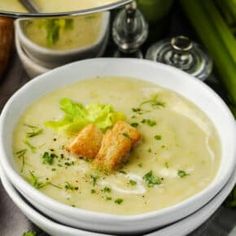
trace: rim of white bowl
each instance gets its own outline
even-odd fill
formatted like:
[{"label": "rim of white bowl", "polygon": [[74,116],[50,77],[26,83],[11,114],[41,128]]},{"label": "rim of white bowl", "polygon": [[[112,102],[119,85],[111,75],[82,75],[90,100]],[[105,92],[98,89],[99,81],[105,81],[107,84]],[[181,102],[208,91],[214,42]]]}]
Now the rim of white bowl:
[{"label": "rim of white bowl", "polygon": [[[106,223],[111,222],[117,222],[129,224],[129,222],[140,220],[149,220],[150,218],[157,217],[170,213],[179,219],[183,217],[190,208],[192,213],[200,207],[194,207],[194,202],[202,202],[201,206],[205,204],[215,196],[223,187],[227,182],[231,175],[235,167],[236,159],[236,146],[229,145],[229,149],[231,158],[231,162],[226,164],[228,165],[227,171],[224,171],[224,176],[219,176],[221,165],[219,168],[217,174],[210,184],[200,192],[177,204],[158,210],[135,215],[117,215],[106,213],[101,213],[89,210],[78,208],[74,208],[59,202],[49,197],[33,187],[25,180],[20,175],[11,164],[9,159],[7,156],[7,151],[5,146],[3,145],[4,141],[4,123],[7,118],[8,112],[16,98],[32,87],[47,80],[43,77],[49,77],[52,81],[56,78],[49,76],[64,70],[69,70],[75,66],[77,68],[81,66],[85,63],[88,63],[96,65],[100,63],[108,64],[111,63],[133,63],[137,68],[140,66],[154,67],[172,74],[177,74],[183,78],[184,80],[189,79],[190,83],[193,83],[196,88],[201,88],[218,106],[228,121],[228,125],[233,126],[231,127],[232,145],[236,139],[236,129],[234,117],[225,103],[213,90],[202,82],[189,75],[184,72],[170,66],[146,60],[124,58],[120,59],[112,58],[98,58],[96,59],[89,59],[73,63],[57,68],[37,77],[26,84],[11,97],[3,109],[0,118],[0,152],[2,153],[2,157],[0,160],[2,167],[11,181],[16,187],[20,184],[25,192],[30,192],[32,198],[39,202],[43,202],[43,205],[49,206],[59,213],[66,213],[73,216],[73,214],[82,218],[86,217],[91,221],[93,220]],[[64,86],[60,85],[53,90],[58,88]],[[179,210],[181,210],[181,217],[179,215]],[[184,94],[178,93],[185,97],[187,97]],[[72,84],[71,80],[70,83],[64,83],[67,84]],[[15,184],[16,179],[17,181],[17,186]],[[206,116],[211,120],[208,115]],[[37,98],[44,96],[42,95]],[[191,101],[188,97],[187,99]]]},{"label": "rim of white bowl", "polygon": [[[6,177],[5,173],[0,173],[1,180],[5,190],[10,197],[21,211],[25,214],[26,211],[27,213],[26,215],[32,217],[29,219],[39,227],[40,226],[36,223],[40,222],[40,224],[50,228],[50,232],[51,231],[53,227],[55,231],[62,233],[69,233],[75,235],[81,234],[88,236],[109,236],[106,234],[96,232],[88,231],[87,231],[80,229],[74,228],[70,226],[63,225],[52,220],[48,218],[41,213],[39,212],[25,201],[15,188]],[[24,210],[21,209],[23,208]]]},{"label": "rim of white bowl", "polygon": [[[86,231],[85,231],[61,224],[53,221],[43,215],[35,209],[30,207],[24,200],[11,183],[3,172],[1,174],[1,166],[0,168],[0,177],[5,190],[17,206],[22,210],[22,207],[26,213],[27,211],[27,216],[37,225],[38,221],[41,224],[46,225],[46,227],[53,228],[57,231],[61,233],[69,233],[78,235],[78,233],[83,233],[83,234],[87,233]],[[208,209],[208,213],[202,217],[203,211],[209,206],[207,205],[204,206],[196,212],[189,216],[191,218],[190,221],[193,221],[193,217],[198,217],[200,221],[195,228],[195,229],[204,222],[216,211],[220,204],[220,202],[223,202],[222,198],[226,198],[229,193],[236,182],[236,171],[230,178],[229,182],[225,186],[213,199],[209,204],[211,207],[210,212]],[[164,235],[174,231],[172,229],[176,230],[183,221],[187,224],[185,220],[189,220],[188,217],[184,219],[172,224],[169,229],[168,226],[161,229],[153,232],[147,233],[147,236],[153,236],[157,234]],[[103,236],[107,236],[108,234],[87,231],[89,235]],[[183,233],[190,233],[190,231],[187,227]],[[191,228],[191,232],[195,230]],[[217,205],[216,203],[217,200]]]},{"label": "rim of white bowl", "polygon": [[15,21],[16,35],[17,36],[19,36],[19,40],[27,49],[28,53],[30,52],[29,48],[33,49],[33,51],[42,53],[43,54],[52,54],[56,56],[63,56],[66,54],[74,55],[72,54],[82,53],[93,48],[97,47],[103,39],[106,34],[108,29],[107,29],[109,25],[110,14],[109,10],[101,13],[97,13],[102,15],[102,26],[100,31],[99,36],[95,42],[92,45],[79,48],[76,48],[61,50],[52,49],[41,46],[31,40],[25,35],[24,30],[22,24],[24,21],[33,20],[37,20],[39,19],[25,18],[20,18]]},{"label": "rim of white bowl", "polygon": [[15,43],[16,49],[18,53],[19,57],[22,61],[22,64],[26,66],[24,67],[30,67],[32,68],[33,66],[33,70],[40,74],[48,72],[50,69],[51,68],[47,68],[40,65],[36,63],[28,57],[28,55],[26,54],[19,41],[19,38],[17,37],[15,37]]},{"label": "rim of white bowl", "polygon": [[1,15],[11,17],[17,18],[22,17],[28,18],[31,17],[37,18],[44,17],[59,17],[78,16],[92,14],[107,11],[109,11],[113,9],[116,9],[123,6],[133,1],[131,0],[118,0],[114,3],[106,4],[102,6],[94,7],[92,8],[75,11],[75,10],[64,12],[56,12],[52,13],[48,12],[43,13],[43,12],[38,13],[22,12],[15,12],[7,10],[1,10]]}]

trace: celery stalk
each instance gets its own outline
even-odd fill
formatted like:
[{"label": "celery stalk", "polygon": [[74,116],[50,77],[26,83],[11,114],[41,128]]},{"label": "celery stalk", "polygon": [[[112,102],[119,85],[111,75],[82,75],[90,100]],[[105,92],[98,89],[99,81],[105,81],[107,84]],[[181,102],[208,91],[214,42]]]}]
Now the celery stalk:
[{"label": "celery stalk", "polygon": [[207,12],[205,6],[204,8],[202,3],[209,0],[202,1],[190,0],[180,0],[181,4],[187,16],[194,27],[198,35],[205,46],[208,50],[214,61],[214,64],[221,78],[222,83],[226,89],[231,102],[234,107],[236,106],[236,63],[234,63],[229,51],[235,51],[235,48],[229,48],[230,45],[225,46],[225,40],[227,39],[226,35],[223,41],[222,36],[225,32],[225,28],[220,28],[218,25],[218,17],[213,21],[209,14],[211,14],[209,8]]},{"label": "celery stalk", "polygon": [[217,32],[219,36],[219,38],[221,38],[224,44],[235,63],[236,63],[236,41],[233,35],[230,30],[230,29],[226,24],[218,11],[218,10],[214,4],[213,0],[206,0],[201,2],[202,5],[205,9],[208,15],[208,21],[211,21],[213,26]]},{"label": "celery stalk", "polygon": [[[212,1],[207,0],[203,1],[191,0],[181,0],[182,6],[187,16],[191,22],[203,43],[208,50],[212,57],[219,74],[221,77],[222,82],[227,90],[230,99],[232,103],[230,107],[236,118],[236,64],[232,58],[233,57],[229,54],[235,51],[235,46],[229,44],[233,39],[228,39],[228,35],[225,30],[225,27],[222,28],[222,23],[215,11],[218,10],[213,6],[212,8]],[[226,204],[231,207],[236,207],[236,186],[227,200]],[[222,37],[223,33],[225,35]]]},{"label": "celery stalk", "polygon": [[227,3],[224,2],[228,0],[216,0],[216,5],[217,3],[218,8],[221,12],[226,22],[229,26],[233,26],[236,22],[236,18],[235,17],[229,9]]},{"label": "celery stalk", "polygon": [[227,10],[230,15],[231,13],[231,15],[234,19],[235,24],[236,22],[236,1],[234,0],[224,0],[222,4]]}]

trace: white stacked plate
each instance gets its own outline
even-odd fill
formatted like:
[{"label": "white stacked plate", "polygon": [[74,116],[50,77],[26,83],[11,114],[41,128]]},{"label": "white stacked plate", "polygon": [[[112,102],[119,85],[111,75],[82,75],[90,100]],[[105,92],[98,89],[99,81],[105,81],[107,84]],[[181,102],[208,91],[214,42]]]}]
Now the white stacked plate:
[{"label": "white stacked plate", "polygon": [[[151,231],[156,231],[148,235],[184,235],[191,232],[211,216],[222,203],[233,187],[236,181],[235,164],[236,149],[235,142],[236,138],[235,121],[232,115],[227,107],[218,95],[204,84],[185,73],[174,68],[156,63],[143,60],[129,59],[111,59],[95,59],[78,62],[56,69],[37,78],[31,81],[16,93],[8,102],[2,112],[0,119],[0,147],[1,157],[0,162],[3,170],[2,181],[4,186],[9,195],[22,211],[38,226],[50,234],[58,236],[63,235],[94,235],[90,231],[102,233],[125,234],[129,234],[147,233]],[[19,175],[15,169],[14,164],[14,159],[12,153],[12,139],[14,129],[19,117],[29,104],[36,100],[44,94],[76,81],[99,76],[112,76],[132,77],[141,79],[155,83],[181,94],[201,108],[216,127],[221,143],[222,154],[219,169],[215,178],[205,189],[186,200],[178,204],[161,210],[135,216],[117,216],[109,214],[97,213],[67,206],[48,197],[34,188]],[[22,198],[19,192],[32,204],[30,205]],[[47,217],[41,214],[40,211],[44,213]]]}]

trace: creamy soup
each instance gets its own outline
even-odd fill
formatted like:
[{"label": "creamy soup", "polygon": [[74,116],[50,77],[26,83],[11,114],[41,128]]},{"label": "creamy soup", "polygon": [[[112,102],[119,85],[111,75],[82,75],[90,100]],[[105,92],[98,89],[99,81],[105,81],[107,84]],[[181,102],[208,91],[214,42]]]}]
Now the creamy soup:
[{"label": "creamy soup", "polygon": [[[118,2],[118,0],[34,0],[40,11],[48,13],[53,12],[60,12],[73,11],[80,10],[97,7],[113,3]],[[26,12],[26,10],[19,1],[20,0],[0,0],[0,8],[1,10],[17,12]]]},{"label": "creamy soup", "polygon": [[59,50],[77,48],[84,48],[97,42],[102,30],[102,14],[93,14],[91,15],[81,16],[70,18],[58,19],[28,20],[24,22],[23,26],[25,33],[30,40],[41,46],[46,47],[53,49]]},{"label": "creamy soup", "polygon": [[[217,133],[213,125],[206,115],[193,104],[175,92],[163,88],[152,83],[128,78],[109,77],[104,78],[97,78],[81,81],[50,93],[32,104],[24,113],[17,126],[14,135],[13,149],[15,156],[16,166],[20,174],[36,188],[45,194],[58,201],[74,207],[100,212],[125,215],[139,214],[165,208],[176,204],[203,190],[214,178],[219,168],[220,156],[220,145]],[[75,136],[62,130],[52,129],[45,125],[46,121],[62,119],[63,114],[59,107],[59,101],[63,98],[68,98],[83,104],[111,104],[115,110],[125,114],[129,123],[138,129],[142,136],[142,140],[130,153],[128,160],[120,169],[108,174],[95,169],[91,161],[87,161],[67,152],[65,147]]]}]

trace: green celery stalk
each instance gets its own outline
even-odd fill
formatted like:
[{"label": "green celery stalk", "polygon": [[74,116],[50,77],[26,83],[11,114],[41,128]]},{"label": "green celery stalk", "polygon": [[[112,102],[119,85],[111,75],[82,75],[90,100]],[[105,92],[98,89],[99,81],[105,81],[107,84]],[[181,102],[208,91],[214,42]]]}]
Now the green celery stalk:
[{"label": "green celery stalk", "polygon": [[141,10],[148,22],[154,23],[159,20],[163,18],[166,14],[167,15],[173,3],[173,0],[136,0],[137,3],[140,10]]},{"label": "green celery stalk", "polygon": [[[182,6],[187,16],[191,22],[199,36],[202,41],[214,59],[215,65],[217,69],[223,83],[226,88],[231,99],[232,103],[230,107],[236,118],[236,65],[233,60],[228,51],[220,34],[224,33],[224,29],[216,29],[218,24],[217,18],[213,19],[216,21],[209,20],[208,14],[211,9],[203,7],[203,1],[191,0],[181,0]],[[230,207],[236,207],[236,186],[226,202],[226,205]]]},{"label": "green celery stalk", "polygon": [[215,5],[214,4],[213,0],[203,0],[205,1],[201,1],[202,6],[204,7],[208,15],[208,21],[211,21],[213,26],[217,32],[219,37],[220,38],[221,38],[224,44],[235,63],[236,63],[236,41],[233,35],[230,30],[230,29],[224,21]]},{"label": "green celery stalk", "polygon": [[234,23],[236,23],[236,1],[234,0],[224,0],[222,4],[226,8],[228,12],[234,19]]},{"label": "green celery stalk", "polygon": [[235,17],[229,9],[227,3],[225,3],[225,0],[216,0],[216,4],[217,4],[219,10],[221,11],[224,18],[226,22],[229,26],[234,26],[236,23],[236,19]]},{"label": "green celery stalk", "polygon": [[234,27],[232,27],[231,30],[235,37],[236,37],[236,26]]},{"label": "green celery stalk", "polygon": [[236,106],[236,66],[229,51],[235,51],[235,48],[229,48],[228,44],[226,48],[225,41],[228,39],[225,35],[223,40],[221,35],[225,34],[225,28],[217,28],[218,24],[219,23],[220,27],[222,22],[218,22],[219,20],[218,16],[212,21],[212,16],[208,16],[215,13],[210,13],[211,9],[207,11],[203,3],[208,0],[201,1],[191,0],[180,0],[181,4],[184,10],[186,15],[189,19],[198,34],[198,35],[205,46],[208,50],[214,61],[214,64],[221,78],[221,80],[228,93],[231,102],[234,107]]}]

